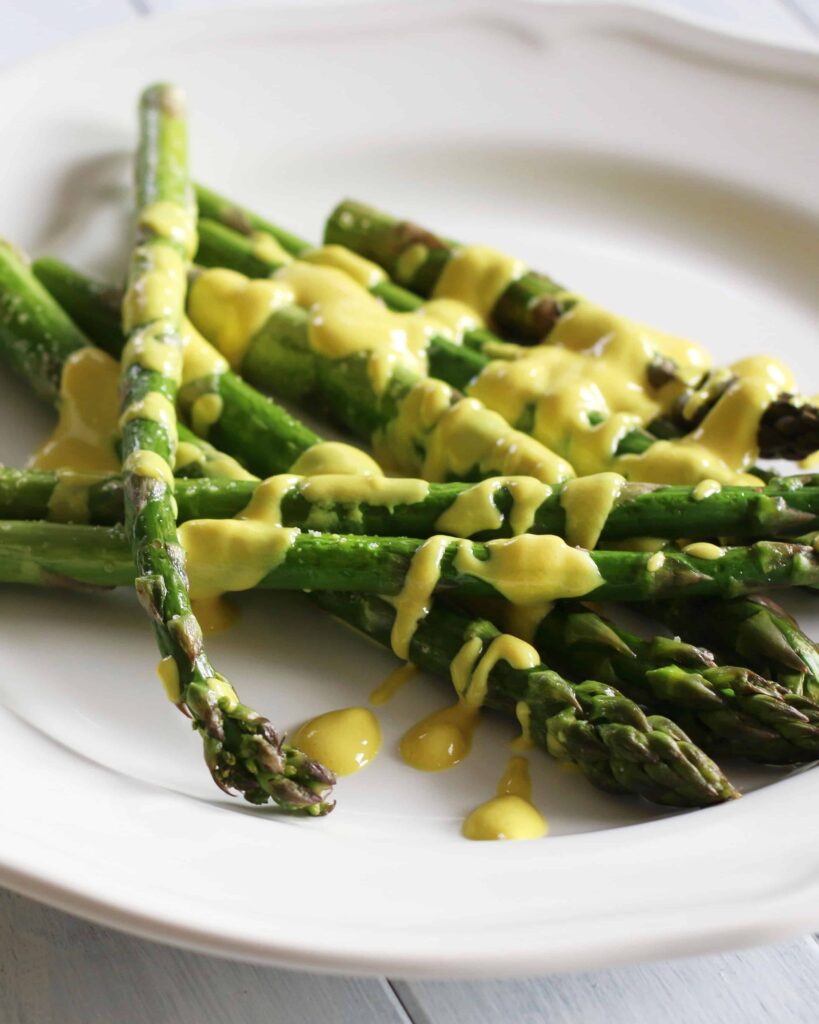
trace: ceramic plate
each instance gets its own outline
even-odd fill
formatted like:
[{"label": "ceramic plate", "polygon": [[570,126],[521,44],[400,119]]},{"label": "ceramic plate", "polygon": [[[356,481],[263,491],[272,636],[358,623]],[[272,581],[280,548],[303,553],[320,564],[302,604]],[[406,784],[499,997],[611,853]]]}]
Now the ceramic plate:
[{"label": "ceramic plate", "polygon": [[[318,239],[324,214],[345,193],[412,216],[450,236],[496,244],[623,312],[707,342],[722,359],[770,349],[798,364],[807,393],[819,391],[815,359],[819,238],[819,57],[722,36],[633,9],[556,7],[508,2],[501,6],[437,3],[196,13],[128,25],[13,69],[0,79],[0,231],[37,254],[52,253],[117,281],[127,249],[129,180],[136,94],[150,79],[171,78],[190,90],[196,175],[299,232]],[[635,801],[607,797],[535,755],[535,799],[550,821],[550,837],[530,843],[468,843],[458,833],[464,812],[490,795],[507,756],[512,725],[487,720],[468,761],[445,775],[414,773],[396,757],[397,739],[409,724],[450,698],[439,682],[421,678],[382,711],[385,751],[367,771],[339,783],[337,812],[322,821],[287,820],[222,796],[205,775],[198,742],[161,694],[150,633],[132,595],[98,596],[1,589],[0,738],[3,762],[0,882],[38,898],[132,932],[221,954],[315,969],[444,976],[537,973],[736,946],[819,925],[819,773],[731,773],[749,792],[737,803],[697,813],[663,814]],[[392,666],[392,658],[291,596],[243,599],[241,624],[212,643],[214,658],[247,699],[285,728],[326,709],[361,703]],[[0,459],[18,465],[49,429],[52,416],[3,373],[0,383]]]}]

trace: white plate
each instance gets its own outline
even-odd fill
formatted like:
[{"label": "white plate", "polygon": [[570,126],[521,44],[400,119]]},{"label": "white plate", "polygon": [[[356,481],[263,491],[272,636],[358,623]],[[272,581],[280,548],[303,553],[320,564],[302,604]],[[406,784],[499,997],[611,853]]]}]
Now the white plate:
[{"label": "white plate", "polygon": [[[444,4],[188,14],[108,32],[12,71],[0,80],[0,230],[37,253],[54,252],[116,279],[126,250],[127,191],[136,93],[149,79],[172,77],[191,92],[196,174],[298,231],[318,238],[322,217],[343,193],[365,198],[459,237],[498,244],[619,309],[707,341],[723,358],[768,348],[804,363],[804,389],[819,392],[814,353],[817,310],[819,60],[814,55],[730,39],[632,9],[550,8],[507,1],[503,8]],[[0,881],[33,896],[136,933],[219,953],[309,968],[454,976],[539,973],[751,943],[819,924],[819,773],[737,775],[753,793],[733,805],[697,813],[664,816],[637,802],[606,797],[536,756],[536,800],[551,820],[552,836],[529,844],[471,844],[458,837],[463,812],[490,794],[506,756],[512,726],[487,721],[469,761],[446,775],[415,774],[396,759],[396,741],[407,724],[449,697],[430,679],[407,689],[382,713],[386,749],[370,769],[338,785],[338,811],[323,821],[286,821],[222,797],[206,777],[195,739],[159,692],[150,633],[129,593],[104,598],[2,589],[2,615],[0,711],[3,775]],[[250,596],[236,632],[213,642],[214,657],[250,701],[287,727],[323,709],[361,703],[393,659],[290,597]],[[0,381],[0,458],[18,463],[47,430],[51,417],[4,375]]]}]

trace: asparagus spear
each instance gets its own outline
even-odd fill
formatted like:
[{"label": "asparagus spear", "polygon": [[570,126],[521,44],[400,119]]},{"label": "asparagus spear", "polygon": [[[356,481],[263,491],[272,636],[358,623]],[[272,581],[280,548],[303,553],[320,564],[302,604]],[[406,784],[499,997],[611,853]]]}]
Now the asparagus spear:
[{"label": "asparagus spear", "polygon": [[[88,339],[32,273],[23,254],[8,242],[0,240],[0,357],[26,381],[39,396],[53,403],[58,403],[62,372],[66,361],[72,354],[90,345]],[[180,424],[178,428],[179,440],[200,450],[205,476],[210,461],[219,460],[220,467],[224,468],[228,457],[218,453]],[[118,355],[123,345],[121,330],[117,322],[115,333],[116,346],[102,346]],[[231,466],[232,475],[240,475],[240,468],[237,463]],[[121,292],[116,291],[117,300],[121,302]]]},{"label": "asparagus spear", "polygon": [[[218,448],[229,453],[256,474],[265,476],[286,470],[306,450],[320,441],[320,437],[230,370],[200,380],[193,380],[179,390],[179,403],[184,410],[190,411],[196,399],[205,393],[215,394],[221,402],[221,415],[209,428],[208,439]],[[32,269],[38,281],[59,305],[95,344],[118,357],[124,344],[118,310],[121,294],[119,290],[86,277],[57,260],[45,258],[34,262]],[[26,288],[18,287],[19,302],[24,303],[31,289],[29,281]]]},{"label": "asparagus spear", "polygon": [[[283,265],[282,257],[267,252],[258,242],[258,234],[235,231],[230,224],[245,223],[240,220],[232,220],[229,211],[217,220],[210,220],[203,210],[203,216],[199,223],[199,245],[195,261],[204,267],[228,267],[254,278],[267,277]],[[444,380],[454,387],[464,390],[489,362],[489,357],[482,351],[503,346],[503,341],[484,328],[475,328],[465,333],[462,346],[442,336],[434,336],[429,340],[428,361],[430,375]],[[396,312],[411,312],[421,308],[424,300],[386,278],[374,283],[368,290]],[[283,231],[268,223],[267,228],[253,229],[274,236],[278,241]],[[305,241],[295,255],[305,255],[310,248]],[[242,215],[255,218],[251,223],[267,223],[244,210]]]},{"label": "asparagus spear", "polygon": [[[80,522],[98,525],[112,525],[123,522],[124,511],[122,479],[120,475],[89,474],[67,470],[21,470],[3,467],[0,471],[0,519],[26,520],[39,519],[61,522]],[[239,513],[249,502],[257,486],[254,479],[218,478],[202,475],[176,478],[174,492],[178,508],[177,522],[200,518],[229,518]],[[81,510],[81,518],[66,515],[69,503],[60,503],[61,492],[72,492],[74,508]],[[216,452],[212,461],[225,457]]]},{"label": "asparagus spear", "polygon": [[[377,263],[412,290],[423,295],[431,295],[444,268],[460,247],[459,243],[436,235],[423,228],[352,200],[343,200],[331,213],[326,224],[325,242],[343,245]],[[577,299],[548,276],[532,271],[527,271],[507,285],[492,309],[491,319],[503,335],[530,344],[544,341],[563,314],[569,311]],[[784,393],[764,412],[759,431],[760,452],[764,458],[802,459],[819,448],[819,409],[797,396]],[[656,352],[647,372],[649,381],[657,388],[675,376],[676,368],[673,361]],[[718,387],[713,398],[717,401],[722,390]],[[716,374],[717,381],[722,384],[724,375]],[[409,249],[415,259],[406,260]],[[710,407],[707,403],[701,410],[702,415]]]},{"label": "asparagus spear", "polygon": [[32,275],[22,254],[8,242],[0,240],[0,356],[43,398],[54,403],[59,395],[61,374],[65,360],[74,352],[86,346],[88,341],[68,316],[51,298],[47,291]]},{"label": "asparagus spear", "polygon": [[[639,707],[608,684],[590,681],[574,685],[544,665],[531,669],[515,669],[502,659],[490,671],[485,705],[506,714],[520,714],[522,703],[527,711],[532,740],[559,759],[575,761],[592,783],[609,792],[631,792],[661,804],[706,806],[739,796],[720,770],[671,720],[659,715],[646,716]],[[410,647],[410,660],[423,669],[448,679],[452,662],[466,640],[480,638],[482,653],[501,634],[488,620],[474,619],[436,601],[414,634]],[[389,649],[395,609],[377,596],[321,592],[311,596],[318,605]]]},{"label": "asparagus spear", "polygon": [[[256,260],[253,259],[253,246],[240,246],[234,249],[237,234],[247,236],[253,241],[272,237],[285,252],[294,257],[303,257],[313,249],[311,243],[248,209],[201,185],[196,185],[199,213],[202,223],[197,262],[212,266],[231,266],[231,263],[214,263],[203,260],[202,256],[218,258],[220,252],[234,252],[236,257],[246,262],[247,270],[240,266],[234,267],[251,276],[263,276],[274,270],[269,258],[265,259],[265,245],[256,246]],[[373,285],[371,291],[391,309],[401,312],[417,310],[423,302],[416,294],[387,278]],[[476,328],[465,332],[464,344],[479,351],[488,345],[495,346],[504,344],[494,333],[485,328]],[[434,358],[436,346],[442,359],[449,350],[456,355],[459,349],[444,338],[433,339],[431,357]],[[461,382],[448,381],[462,389],[470,378],[465,376]],[[467,359],[462,365],[464,372],[469,363]],[[220,227],[227,228],[227,232],[219,232]]]},{"label": "asparagus spear", "polygon": [[[625,483],[602,526],[601,540],[610,541],[639,537],[706,539],[713,536],[782,538],[819,526],[819,478],[808,475],[773,479],[763,488],[726,487],[698,501],[693,488]],[[427,484],[425,496],[409,503],[400,497],[404,481],[389,482],[382,498],[351,500],[345,480],[339,480],[336,493],[325,481],[319,501],[309,499],[310,478],[294,477],[281,499],[282,525],[335,533],[427,537],[437,532],[436,524],[463,496],[472,494],[476,485],[461,483]],[[60,518],[50,504],[59,487],[85,488],[79,498],[88,511],[86,522],[103,525],[122,521],[122,490],[120,478],[0,468],[0,519]],[[217,479],[177,479],[175,489],[180,521],[198,518],[227,518],[241,513],[256,491],[258,480]],[[499,525],[469,534],[476,539],[487,540],[512,535],[515,479],[498,478],[487,491],[486,511]],[[562,503],[569,483],[555,487],[535,509],[526,533],[567,535],[566,513]],[[210,464],[195,463],[186,476],[213,476],[224,456],[208,445]]]},{"label": "asparagus spear", "polygon": [[[706,746],[767,762],[785,763],[808,759],[817,752],[814,705],[795,696],[788,700],[787,691],[740,668],[717,669],[712,657],[705,650],[659,637],[648,643],[608,623],[590,610],[575,611],[563,606],[554,610],[541,625],[534,639],[541,653],[562,671],[580,678],[596,678],[615,683],[629,696],[679,720]],[[59,473],[4,470],[0,472],[0,516],[40,518],[47,514]],[[245,481],[226,481],[216,488],[211,481],[181,480],[175,485],[181,520],[209,510],[228,515],[241,510],[255,486]],[[88,488],[83,503],[92,520],[116,522],[122,516],[122,490],[118,477],[82,480],[75,486]],[[61,563],[61,577],[71,576],[71,567]],[[110,558],[113,548],[105,547],[105,557]],[[210,508],[214,501],[223,503],[216,510]]]},{"label": "asparagus spear", "polygon": [[[283,265],[278,257],[269,255],[252,237],[246,237],[230,227],[231,223],[268,225],[255,230],[280,230],[245,210],[238,220],[232,220],[228,211],[220,224],[203,218],[199,223],[200,238],[197,259],[203,266],[231,268],[252,277],[266,277]],[[760,453],[765,458],[784,458],[798,461],[819,448],[819,408],[797,396],[784,393],[766,409],[760,422],[759,437]],[[491,362],[490,353],[497,353],[499,339],[484,328],[466,333],[463,345],[456,345],[446,339],[432,338],[428,351],[429,373],[468,393],[470,385]],[[676,403],[676,413],[670,417],[655,420],[647,430],[636,428],[622,439],[617,454],[638,454],[645,450],[659,437],[667,438],[691,431],[720,399],[736,378],[718,369],[704,382],[698,382],[696,390],[711,395],[698,404],[695,417],[688,414],[687,400],[693,392],[687,387]],[[392,308],[400,310],[418,309],[423,303],[419,297],[387,279],[373,286],[370,290]],[[236,210],[225,199],[217,210]],[[302,243],[302,253],[308,244]]]},{"label": "asparagus spear", "polygon": [[681,631],[698,643],[705,643],[714,649],[720,659],[738,660],[748,664],[761,673],[775,679],[796,695],[819,701],[819,653],[816,646],[802,631],[794,618],[768,597],[756,596],[724,602],[709,601],[663,602],[652,611],[672,629]]},{"label": "asparagus spear", "polygon": [[[468,596],[536,600],[537,593],[551,591],[553,597],[580,597],[593,592],[595,600],[641,601],[658,598],[689,597],[730,597],[774,587],[819,585],[819,560],[811,548],[787,542],[762,541],[748,547],[729,548],[718,562],[669,551],[663,564],[651,563],[654,556],[642,553],[550,548],[550,559],[571,559],[565,593],[551,577],[555,562],[539,558],[536,546],[512,553],[512,562],[522,555],[529,562],[528,571],[510,570],[509,551],[492,547],[516,542],[502,540],[485,544],[453,539],[444,547],[436,591]],[[324,589],[399,595],[413,558],[423,542],[415,539],[293,532],[284,551],[279,545],[281,535],[271,536],[269,556],[251,555],[220,530],[220,521],[200,520],[185,525],[189,573],[199,594],[256,586],[267,589],[303,590]],[[0,581],[47,585],[55,575],[92,585],[107,586],[128,585],[135,574],[120,528],[23,521],[0,522]],[[94,548],[104,545],[108,557],[101,561]],[[233,585],[238,573],[254,579]]]},{"label": "asparagus spear", "polygon": [[235,231],[250,236],[257,234],[272,237],[289,254],[296,257],[309,252],[312,248],[309,242],[266,220],[247,208],[243,207],[201,184],[195,184],[195,189],[199,216],[225,225]]},{"label": "asparagus spear", "polygon": [[[517,670],[501,661],[489,672],[488,706],[514,715],[519,701],[529,706],[532,738],[559,758],[576,760],[593,783],[609,791],[637,793],[657,802],[684,805],[709,805],[737,795],[717,766],[702,754],[673,722],[659,716],[647,716],[610,686],[589,682],[576,686],[545,669]],[[111,586],[132,572],[122,528],[62,527],[39,523],[0,524],[0,576],[6,579],[15,574],[19,582],[39,582],[54,585]],[[489,622],[470,620],[467,615],[435,605],[418,627],[411,642],[410,657],[416,665],[448,677],[452,659],[470,636],[480,636],[484,649],[499,633]],[[389,648],[395,610],[379,597],[327,592],[311,595],[319,606],[346,620]],[[15,534],[20,540],[16,573],[13,567]]]},{"label": "asparagus spear", "polygon": [[[385,395],[375,398],[364,358],[341,361],[344,365],[315,353],[308,344],[308,314],[295,305],[274,313],[253,340],[240,369],[250,385],[233,373],[223,373],[215,382],[208,380],[208,386],[216,388],[223,402],[222,416],[211,429],[208,437],[261,476],[287,468],[301,451],[320,441],[318,437],[256,391],[252,383],[271,390],[280,397],[299,400],[312,406],[331,410],[341,424],[366,439],[394,423],[400,403],[421,379],[407,371],[397,370]],[[87,279],[54,260],[37,261],[34,272],[80,324],[97,334],[104,322],[102,306],[107,294],[104,286]],[[467,426],[468,436],[486,449],[485,431],[510,450],[528,450],[527,467],[549,466],[548,475],[559,479],[572,474],[569,466],[542,446],[509,427],[497,413],[487,412],[479,425]],[[308,434],[298,446],[288,443],[287,432],[282,430],[281,419],[286,420],[288,431]],[[458,403],[461,396],[453,392],[448,400],[451,407]],[[471,476],[476,478],[483,475],[476,465]],[[191,397],[197,397],[200,389],[194,389]],[[406,466],[411,471],[419,466]]]},{"label": "asparagus spear", "polygon": [[[199,246],[196,260],[205,267],[225,267],[254,278],[268,277],[284,264],[279,256],[267,254],[251,237],[247,237],[220,223],[202,219],[199,223]],[[429,374],[460,390],[468,391],[469,386],[489,364],[492,359],[480,350],[490,343],[496,346],[503,343],[484,329],[466,332],[462,346],[437,335],[430,339],[427,351]],[[373,295],[383,299],[389,307],[403,312],[421,309],[422,300],[410,292],[405,291],[388,279],[373,285],[370,290]],[[656,439],[651,433],[641,428],[635,428],[623,438],[618,449],[619,454],[638,454],[648,448]],[[272,383],[264,382],[265,386],[272,387]]]},{"label": "asparagus spear", "polygon": [[[782,392],[766,409],[759,426],[759,447],[763,457],[787,459],[798,461],[810,454],[809,448],[819,446],[819,409],[814,404],[787,392]],[[668,420],[671,431],[687,433],[696,428],[713,407],[739,378],[726,368],[717,368],[709,373],[705,379],[694,387],[685,388],[675,402]]]},{"label": "asparagus spear", "polygon": [[181,375],[181,325],[188,261],[195,246],[195,207],[187,170],[187,132],[184,97],[176,87],[162,84],[148,87],[140,101],[140,143],[137,161],[138,237],[131,259],[123,308],[123,326],[129,339],[123,356],[121,417],[125,527],[137,572],[135,584],[141,603],[152,619],[162,655],[174,663],[179,707],[189,714],[204,743],[205,760],[216,783],[227,792],[239,791],[253,804],[272,800],[291,811],[325,814],[333,805],[326,800],[334,779],[327,770],[284,744],[269,721],[239,701],[228,681],[214,670],[205,652],[201,630],[191,607],[184,558],[176,530],[172,472],[176,442],[175,396]]},{"label": "asparagus spear", "polygon": [[767,763],[799,763],[819,757],[819,704],[739,665],[718,665],[709,650],[659,635],[647,641],[608,621],[591,609],[563,603],[542,620],[535,633],[534,644],[543,658],[574,679],[596,678],[616,686],[628,696],[660,714],[671,714],[705,749],[732,754]]},{"label": "asparagus spear", "polygon": [[[446,265],[459,247],[458,243],[441,237],[414,223],[399,220],[384,212],[352,200],[344,200],[330,213],[325,226],[325,242],[343,245],[383,266],[390,276],[396,278],[413,291],[422,295],[430,295]],[[537,343],[545,338],[560,316],[572,306],[573,298],[562,286],[547,276],[528,271],[512,282],[500,296],[491,313],[493,320],[504,334],[526,342]],[[400,259],[412,247],[415,260]]]}]

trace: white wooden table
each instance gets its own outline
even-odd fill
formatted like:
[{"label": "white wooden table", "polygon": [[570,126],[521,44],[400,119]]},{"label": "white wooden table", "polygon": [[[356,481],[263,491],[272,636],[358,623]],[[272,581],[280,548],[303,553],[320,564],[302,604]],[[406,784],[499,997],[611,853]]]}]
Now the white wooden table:
[{"label": "white wooden table", "polygon": [[[599,972],[520,981],[444,982],[408,982],[395,979],[367,980],[304,974],[242,965],[167,948],[98,927],[0,890],[0,1024],[288,1024],[461,1024],[640,1024],[644,1022],[723,1024],[814,1024],[819,1018],[819,947],[816,936],[748,951]],[[230,3],[219,0],[0,0],[0,66],[69,39],[82,31],[176,9]],[[652,0],[659,9],[691,13],[728,27],[784,42],[819,39],[819,0]]]}]

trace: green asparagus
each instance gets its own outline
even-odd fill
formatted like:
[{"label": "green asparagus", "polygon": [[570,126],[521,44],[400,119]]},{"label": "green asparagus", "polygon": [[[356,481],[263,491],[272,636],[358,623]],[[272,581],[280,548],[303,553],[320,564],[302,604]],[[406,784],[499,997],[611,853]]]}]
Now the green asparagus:
[{"label": "green asparagus", "polygon": [[[189,412],[197,398],[205,394],[215,394],[222,401],[221,414],[208,430],[208,440],[219,449],[229,453],[254,473],[265,476],[288,469],[304,451],[321,441],[320,437],[276,404],[229,370],[182,386],[179,392],[179,400],[182,410]],[[124,344],[117,306],[121,299],[120,291],[84,276],[57,260],[45,258],[35,261],[32,268],[34,275],[61,307],[95,344],[118,357]]]},{"label": "green asparagus", "polygon": [[[267,399],[262,398],[250,385],[257,384],[272,391],[279,397],[309,404],[313,410],[328,409],[343,426],[366,440],[395,426],[401,402],[422,378],[398,367],[385,394],[375,397],[365,356],[358,355],[342,360],[330,359],[313,351],[308,342],[308,313],[297,306],[289,306],[274,313],[252,341],[240,367],[248,383],[229,371],[206,385],[217,389],[223,403],[221,415],[208,433],[208,439],[260,475],[283,470],[293,463],[296,455],[320,439]],[[103,308],[111,292],[52,259],[37,261],[34,272],[74,318],[88,330],[110,337]],[[548,475],[558,480],[571,475],[571,468],[534,440],[510,428],[498,414],[487,410],[478,422],[467,423],[461,427],[462,443],[496,454],[506,450],[517,453],[523,468],[549,467]],[[285,416],[291,432],[299,430],[309,435],[298,448],[289,444],[278,419]],[[493,471],[474,464],[466,467],[465,479],[477,479]],[[448,398],[448,409],[457,405],[462,397],[455,391]],[[421,467],[405,460],[403,470],[413,472]],[[416,443],[423,448],[425,438],[417,438]],[[283,465],[283,451],[289,461]]]},{"label": "green asparagus", "polygon": [[[202,219],[199,223],[199,247],[196,260],[205,267],[231,269],[252,278],[263,278],[269,276],[284,265],[280,258],[270,256],[249,237],[245,237],[225,225]],[[457,344],[443,337],[435,336],[430,339],[427,351],[429,373],[433,377],[444,381],[451,386],[467,393],[470,385],[489,364],[491,360],[482,350],[490,351],[490,344],[496,347],[502,343],[485,330],[466,331],[463,344]],[[419,310],[423,304],[421,299],[388,280],[373,285],[370,290],[373,295],[383,299],[390,308],[400,312]],[[618,447],[618,454],[638,454],[648,448],[657,439],[650,431],[635,427],[621,441]],[[269,380],[260,380],[260,385],[274,389],[272,369]],[[300,394],[295,391],[291,397],[300,398]]]},{"label": "green asparagus", "polygon": [[[281,257],[268,255],[252,236],[248,237],[233,229],[234,224],[257,224],[256,232],[283,231],[244,209],[240,217],[230,215],[238,208],[221,198],[213,213],[223,212],[219,224],[207,219],[200,220],[198,262],[207,267],[226,267],[253,277],[266,277],[282,266]],[[819,408],[800,398],[784,393],[765,410],[760,423],[758,440],[762,457],[800,460],[819,447]],[[670,417],[657,417],[647,429],[635,428],[622,438],[617,449],[618,454],[641,454],[658,438],[671,438],[692,430],[723,396],[734,379],[730,373],[719,370],[681,392]],[[502,349],[499,340],[490,332],[482,328],[466,332],[463,345],[457,345],[444,338],[435,337],[430,340],[428,353],[429,373],[468,393],[472,383]],[[371,291],[391,308],[401,311],[419,309],[424,300],[388,279],[372,286]],[[688,400],[695,390],[709,396],[696,404],[696,415],[690,414]],[[301,240],[296,255],[310,250],[307,243]],[[655,382],[661,384],[655,366]]]},{"label": "green asparagus", "polygon": [[[326,224],[324,241],[345,246],[378,264],[412,290],[425,296],[432,295],[443,269],[461,247],[459,243],[440,237],[413,223],[399,220],[381,211],[351,200],[343,200],[331,213]],[[503,335],[530,345],[544,341],[564,314],[574,307],[578,299],[546,275],[526,269],[502,291],[491,312],[491,320]],[[800,460],[819,448],[819,408],[798,397],[783,392],[764,412],[759,430],[759,445],[762,457]],[[646,370],[647,380],[656,388],[675,378],[678,369],[672,359],[656,351]],[[724,389],[724,374],[718,373],[713,401],[717,401]],[[700,407],[700,416],[711,406],[706,403]],[[680,427],[690,429],[683,416]],[[699,388],[708,380],[697,381],[694,387]]]},{"label": "green asparagus", "polygon": [[798,763],[819,758],[819,703],[791,692],[788,688],[737,665],[718,665],[709,651],[675,639],[657,636],[647,641],[608,621],[591,609],[562,603],[540,622],[533,641],[542,658],[573,679],[596,678],[616,686],[628,696],[658,713],[670,715],[706,749],[740,756],[767,763]]},{"label": "green asparagus", "polygon": [[[512,562],[523,556],[530,566],[524,574],[504,562],[514,541],[474,542],[450,539],[443,549],[436,591],[467,596],[534,600],[550,591],[553,597],[579,597],[592,592],[596,601],[640,601],[680,597],[732,597],[775,587],[819,585],[819,559],[811,548],[787,542],[761,541],[750,546],[728,549],[718,562],[670,551],[662,564],[652,562],[653,554],[609,551],[583,552],[573,548],[549,547],[547,559],[533,546],[512,553]],[[230,590],[234,572],[254,576],[252,581],[232,589],[262,588],[300,590],[324,589],[399,595],[415,554],[424,542],[415,539],[293,532],[282,551],[282,535],[271,535],[270,548],[254,555],[219,527],[225,521],[194,520],[185,525],[189,575],[197,592]],[[54,573],[85,584],[107,586],[130,584],[135,576],[126,545],[113,557],[122,536],[120,528],[40,522],[3,521],[0,526],[0,582],[47,584]],[[552,577],[555,560],[570,561],[565,593]],[[109,555],[104,564],[95,554],[95,544],[104,542]],[[195,556],[191,556],[191,543],[199,545]]]},{"label": "green asparagus", "polygon": [[[734,538],[786,537],[819,526],[819,478],[808,476],[773,478],[763,489],[728,487],[698,500],[692,488],[659,485],[625,484],[601,527],[602,542],[644,537],[706,539],[720,534]],[[386,482],[382,496],[367,500],[368,487],[361,488],[360,497],[352,498],[346,481],[340,480],[337,491],[325,483],[318,499],[309,497],[311,486],[296,476],[281,500],[282,525],[325,532],[425,538],[439,531],[438,522],[447,513],[451,518],[450,532],[457,533],[453,507],[476,492],[476,485],[457,483],[418,485],[419,500],[408,501],[402,495],[403,481]],[[60,488],[86,489],[80,496],[89,523],[104,525],[122,521],[122,489],[119,477],[0,468],[0,519],[48,518],[60,522],[58,503]],[[175,491],[180,521],[198,518],[227,518],[238,514],[249,502],[259,483],[253,479],[178,479]],[[498,478],[491,487],[483,483],[486,517],[469,536],[482,541],[511,535],[516,505],[515,482]],[[567,515],[562,502],[571,482],[554,488],[533,511],[525,532],[567,537]],[[194,453],[211,459],[215,474],[198,461],[186,470],[186,476],[215,476],[223,456],[213,448]]]},{"label": "green asparagus", "polygon": [[819,653],[816,646],[803,632],[793,617],[767,596],[756,596],[729,601],[661,602],[652,612],[671,628],[682,632],[696,642],[708,644],[721,660],[732,660],[747,664],[764,675],[776,680],[795,694],[819,701]]},{"label": "green asparagus", "polygon": [[[574,685],[544,665],[531,669],[515,669],[502,659],[490,670],[485,705],[503,713],[520,716],[522,703],[526,708],[531,739],[558,759],[575,761],[592,783],[609,792],[632,792],[660,804],[704,806],[739,796],[718,768],[670,719],[654,715],[646,716],[639,707],[608,684],[590,681]],[[448,679],[451,663],[465,642],[477,636],[483,653],[500,633],[488,620],[475,619],[436,602],[415,632],[410,647],[410,660],[423,669]],[[396,611],[379,597],[342,593],[317,593],[312,598],[318,605],[388,648]]]},{"label": "green asparagus", "polygon": [[140,141],[137,163],[138,230],[123,303],[123,323],[128,339],[123,355],[121,420],[125,527],[136,568],[136,587],[141,603],[152,620],[163,657],[174,659],[178,706],[190,715],[204,742],[205,760],[216,783],[227,792],[239,792],[253,804],[272,800],[290,811],[325,813],[333,806],[327,799],[333,780],[329,772],[293,748],[285,747],[269,721],[239,701],[229,683],[212,668],[205,651],[201,629],[191,608],[184,556],[177,537],[172,472],[176,443],[175,395],[181,376],[181,327],[188,260],[195,246],[195,205],[187,171],[187,132],[184,97],[175,87],[162,84],[147,88],[140,101]]}]

